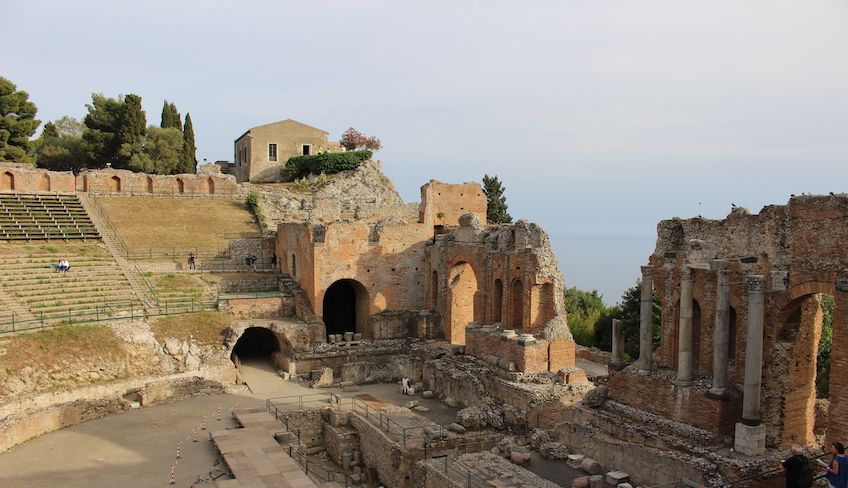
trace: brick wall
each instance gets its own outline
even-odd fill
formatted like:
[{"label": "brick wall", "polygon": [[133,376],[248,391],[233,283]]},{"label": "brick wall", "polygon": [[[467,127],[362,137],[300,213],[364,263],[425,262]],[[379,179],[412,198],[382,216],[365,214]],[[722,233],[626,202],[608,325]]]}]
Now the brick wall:
[{"label": "brick wall", "polygon": [[0,162],[0,191],[39,192],[52,192],[71,193],[75,192],[75,178],[72,172],[58,172],[35,168],[33,165],[6,163]]}]

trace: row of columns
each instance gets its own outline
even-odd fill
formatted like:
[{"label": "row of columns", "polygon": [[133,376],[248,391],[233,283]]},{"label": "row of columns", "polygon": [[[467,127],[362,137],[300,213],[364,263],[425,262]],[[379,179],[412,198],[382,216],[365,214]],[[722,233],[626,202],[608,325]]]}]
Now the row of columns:
[{"label": "row of columns", "polygon": [[[764,448],[764,430],[760,424],[761,383],[762,371],[764,312],[764,277],[760,275],[747,275],[744,280],[747,291],[747,314],[745,366],[742,422],[737,425],[736,446],[738,451],[748,454],[759,454]],[[707,396],[713,399],[727,399],[729,354],[730,348],[730,283],[726,260],[713,260],[710,269],[716,273],[716,287],[713,368],[712,384]],[[680,386],[691,385],[693,378],[692,350],[693,294],[693,270],[687,266],[683,268],[681,275],[678,335],[678,358],[676,384]],[[653,266],[642,266],[642,284],[640,300],[640,346],[639,357],[634,366],[645,375],[653,366],[652,355],[653,318],[652,301],[653,293]],[[621,339],[620,324],[613,321],[613,364],[623,364],[623,344]]]}]

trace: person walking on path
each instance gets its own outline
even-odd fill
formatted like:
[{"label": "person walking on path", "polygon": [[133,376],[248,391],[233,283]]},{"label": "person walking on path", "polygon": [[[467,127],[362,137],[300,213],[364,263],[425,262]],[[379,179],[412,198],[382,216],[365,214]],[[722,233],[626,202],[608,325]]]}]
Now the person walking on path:
[{"label": "person walking on path", "polygon": [[188,256],[188,269],[191,270],[195,270],[195,252],[191,251]]}]

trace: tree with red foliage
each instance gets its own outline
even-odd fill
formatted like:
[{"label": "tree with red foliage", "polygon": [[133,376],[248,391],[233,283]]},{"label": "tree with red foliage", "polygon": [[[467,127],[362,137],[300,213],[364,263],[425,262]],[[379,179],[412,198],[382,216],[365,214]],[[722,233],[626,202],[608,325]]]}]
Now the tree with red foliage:
[{"label": "tree with red foliage", "polygon": [[351,151],[359,149],[367,149],[373,151],[379,151],[382,147],[381,141],[376,137],[370,137],[362,133],[351,127],[344,132],[339,142],[346,150]]}]

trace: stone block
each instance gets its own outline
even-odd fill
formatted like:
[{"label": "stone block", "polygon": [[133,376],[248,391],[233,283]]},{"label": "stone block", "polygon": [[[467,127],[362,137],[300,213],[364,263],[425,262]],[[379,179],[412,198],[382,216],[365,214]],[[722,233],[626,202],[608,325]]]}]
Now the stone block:
[{"label": "stone block", "polygon": [[523,465],[529,463],[530,459],[530,453],[513,450],[510,454],[510,461],[515,464],[519,465]]},{"label": "stone block", "polygon": [[434,398],[434,395],[432,391],[430,390],[426,390],[422,392],[422,397],[426,399],[430,399]]},{"label": "stone block", "polygon": [[406,408],[412,409],[418,406],[418,402],[414,400],[406,402]]},{"label": "stone block", "polygon": [[734,447],[738,453],[748,456],[755,456],[765,454],[765,446],[766,430],[765,425],[751,426],[746,425],[740,422],[736,424],[735,432]]},{"label": "stone block", "polygon": [[578,469],[581,467],[583,459],[584,459],[584,455],[580,454],[569,454],[567,457],[567,465],[573,468]]},{"label": "stone block", "polygon": [[448,406],[452,408],[457,408],[459,405],[457,401],[457,400],[452,397],[449,397],[445,398],[444,403]]},{"label": "stone block", "polygon": [[345,332],[344,335],[344,341],[349,342],[353,340],[354,333],[352,332]]},{"label": "stone block", "polygon": [[314,388],[320,388],[329,387],[333,385],[333,372],[332,368],[326,367],[322,367],[322,369],[317,371],[313,371],[312,374],[313,383],[312,386]]},{"label": "stone block", "polygon": [[601,471],[601,467],[599,463],[593,459],[589,458],[583,458],[581,462],[580,468],[585,472],[591,475],[598,475]]},{"label": "stone block", "polygon": [[363,339],[363,334],[359,333],[354,333],[353,336],[353,341],[362,341]]},{"label": "stone block", "polygon": [[602,475],[592,475],[594,476],[590,476],[589,483],[589,488],[605,488],[604,485],[604,476]]},{"label": "stone block", "polygon": [[575,478],[572,483],[572,488],[589,488],[590,477],[586,476],[582,476],[582,477]]},{"label": "stone block", "polygon": [[629,474],[622,471],[611,471],[606,474],[606,481],[608,484],[616,486],[629,480]]},{"label": "stone block", "polygon": [[619,483],[616,488],[633,488],[633,485],[629,483]]},{"label": "stone block", "polygon": [[498,362],[498,366],[502,369],[513,372],[518,370],[514,362],[507,359],[500,359]]},{"label": "stone block", "polygon": [[452,432],[453,432],[461,434],[466,432],[466,428],[461,425],[457,423],[452,423],[447,426],[447,428]]}]

